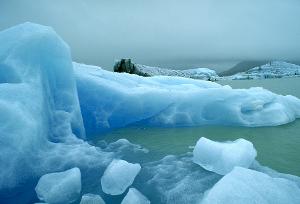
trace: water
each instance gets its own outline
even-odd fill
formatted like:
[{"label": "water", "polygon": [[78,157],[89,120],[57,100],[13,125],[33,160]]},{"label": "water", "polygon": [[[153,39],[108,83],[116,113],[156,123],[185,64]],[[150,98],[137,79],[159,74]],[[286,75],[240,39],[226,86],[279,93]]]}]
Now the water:
[{"label": "water", "polygon": [[[146,160],[151,161],[158,160],[169,154],[174,154],[176,155],[192,151],[192,147],[199,138],[203,136],[213,140],[219,141],[234,140],[238,138],[243,138],[252,142],[255,146],[258,152],[257,160],[263,165],[270,167],[282,173],[287,173],[300,176],[300,121],[299,119],[292,123],[275,127],[263,127],[255,128],[235,127],[213,126],[178,128],[129,127],[116,130],[96,138],[96,140],[105,140],[109,142],[115,141],[121,138],[125,138],[132,142],[143,146],[150,150]],[[277,93],[285,95],[290,94],[300,98],[300,78],[286,78],[282,79],[258,80],[221,81],[220,84],[227,84],[235,88],[247,88],[255,86],[260,86]]]}]

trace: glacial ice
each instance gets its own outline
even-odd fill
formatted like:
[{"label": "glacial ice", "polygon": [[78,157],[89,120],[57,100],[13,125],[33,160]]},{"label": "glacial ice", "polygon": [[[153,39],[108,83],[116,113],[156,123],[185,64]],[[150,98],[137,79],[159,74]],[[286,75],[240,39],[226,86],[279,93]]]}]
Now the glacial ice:
[{"label": "glacial ice", "polygon": [[[188,153],[178,156],[173,156],[171,155],[167,156],[161,160],[144,164],[141,172],[139,176],[140,180],[134,185],[138,189],[151,200],[151,203],[182,204],[196,203],[201,204],[204,197],[222,177],[222,176],[213,172],[200,168],[197,164],[193,163],[193,157],[192,153]],[[279,173],[269,168],[261,166],[256,160],[252,166],[251,164],[251,172],[257,172],[275,180],[280,179],[288,181],[292,186],[296,186],[295,191],[300,190],[300,177]],[[260,176],[256,174],[249,178],[247,171],[241,171],[240,174],[241,179],[245,174],[245,180],[249,179],[250,183],[252,179],[256,182],[260,182]],[[227,195],[232,195],[232,199],[238,198],[248,191],[240,192],[238,187],[236,188],[232,187],[232,192],[228,192]],[[247,189],[247,187],[252,188],[251,184],[245,182],[245,185],[241,189]],[[286,189],[276,188],[275,191],[280,193],[281,189],[285,194]],[[221,189],[220,187],[220,193],[226,190],[226,185]],[[274,198],[272,203],[276,203]],[[297,198],[293,201],[297,203]],[[224,201],[219,203],[228,203]],[[215,202],[206,202],[210,204]],[[239,169],[243,167],[235,167]],[[230,173],[225,176],[226,177],[232,173]],[[290,197],[291,201],[294,197]],[[231,204],[235,202],[227,202]],[[226,195],[224,192],[224,198]]]},{"label": "glacial ice", "polygon": [[[0,37],[0,131],[0,203],[12,203],[17,204],[32,203],[36,201],[28,195],[35,196],[34,187],[39,178],[44,174],[66,170],[75,166],[79,167],[84,175],[96,168],[105,168],[115,155],[110,152],[103,152],[98,148],[92,146],[78,138],[85,138],[85,133],[78,98],[72,63],[69,48],[51,28],[30,23],[25,23],[1,32]],[[19,192],[16,197],[15,192]]]},{"label": "glacial ice", "polygon": [[109,165],[105,171],[101,179],[101,183],[102,189],[106,194],[115,195],[119,195],[125,192],[125,191],[133,182],[138,173],[140,172],[141,168],[140,164],[133,164],[128,162],[124,160],[113,160]]},{"label": "glacial ice", "polygon": [[73,168],[64,172],[50,173],[42,176],[39,181],[35,189],[38,197],[41,200],[51,204],[66,204],[71,203],[75,201],[79,198],[81,191],[81,174],[79,168]]},{"label": "glacial ice", "polygon": [[234,167],[238,166],[248,168],[252,164],[256,157],[257,153],[252,143],[244,139],[238,139],[232,142],[231,141],[223,142],[216,142],[208,139],[202,136],[198,141],[193,151],[193,159],[194,163],[198,164],[208,171],[212,171],[221,175],[224,175],[230,172]]},{"label": "glacial ice", "polygon": [[84,194],[82,197],[81,202],[80,200],[80,204],[105,204],[104,200],[101,197],[101,196],[93,194]]},{"label": "glacial ice", "polygon": [[287,96],[278,95],[262,88],[238,89],[233,89],[228,86],[222,86],[216,83],[205,81],[176,77],[158,76],[145,78],[140,76],[132,75],[125,73],[115,73],[104,70],[98,67],[74,63],[78,91],[81,109],[85,127],[88,135],[93,135],[114,128],[122,127],[133,124],[164,126],[184,126],[207,125],[233,125],[254,127],[257,126],[273,126],[287,123],[292,121],[300,116],[300,99],[289,95]]},{"label": "glacial ice", "polygon": [[[69,50],[66,44],[50,28],[29,23],[24,24],[11,28],[0,33],[0,68],[1,72],[0,91],[0,147],[1,151],[0,158],[0,189],[7,188],[12,188],[32,176],[32,172],[38,171],[32,163],[32,160],[38,159],[39,156],[43,156],[42,152],[48,151],[51,145],[50,141],[54,142],[71,140],[75,136],[84,138],[85,136],[75,83]],[[23,169],[22,174],[16,169]]]},{"label": "glacial ice", "polygon": [[136,189],[134,188],[130,188],[128,192],[122,201],[121,204],[150,204],[150,201],[142,194]]},{"label": "glacial ice", "polygon": [[199,166],[192,161],[192,154],[188,153],[180,156],[169,155],[158,161],[147,163],[143,165],[143,168],[139,176],[140,181],[136,182],[135,187],[151,200],[151,203],[178,204],[191,204],[196,203],[203,197],[203,193],[211,188],[221,177],[221,176],[213,172],[211,172],[199,167]]},{"label": "glacial ice", "polygon": [[[112,203],[120,203],[126,191],[131,184],[154,203],[196,203],[202,199],[204,192],[209,190],[222,176],[206,170],[193,163],[192,154],[188,153],[182,156],[168,156],[159,161],[142,164],[143,170],[139,165],[128,167],[124,165],[125,172],[115,168],[107,174],[113,179],[106,183],[117,182],[117,186],[107,186],[112,190],[123,195],[111,196],[102,192],[100,176],[113,159],[123,159],[133,163],[139,162],[140,156],[148,151],[125,140],[120,140],[110,144],[103,143],[100,147],[93,146],[81,139],[86,139],[85,131],[90,135],[107,130],[132,124],[171,126],[213,124],[254,126],[282,124],[293,120],[299,116],[299,99],[291,96],[279,96],[263,89],[236,90],[210,82],[173,77],[160,77],[146,78],[125,74],[116,74],[94,67],[74,63],[75,77],[69,48],[51,28],[30,23],[26,23],[6,30],[0,33],[0,180],[0,203],[28,204],[38,202],[34,188],[40,177],[46,177],[78,166],[80,170],[83,193],[92,192],[100,195]],[[300,177],[281,174],[263,168],[258,163],[255,170],[264,172],[273,178],[282,177],[300,186]],[[54,199],[66,198],[64,194],[76,187],[62,188],[59,196]],[[56,190],[38,193],[40,198],[47,199],[45,195],[54,195]],[[67,175],[54,184],[69,180]],[[79,91],[80,105],[78,98]]]},{"label": "glacial ice", "polygon": [[295,183],[283,178],[273,178],[263,173],[252,170],[239,167],[235,167],[234,170],[225,176],[218,182],[208,192],[201,203],[204,204],[225,204],[223,203],[232,204],[237,204],[241,203],[246,204],[253,204],[257,203],[262,204],[274,204],[272,203],[281,204],[296,204],[300,203],[300,189]]}]

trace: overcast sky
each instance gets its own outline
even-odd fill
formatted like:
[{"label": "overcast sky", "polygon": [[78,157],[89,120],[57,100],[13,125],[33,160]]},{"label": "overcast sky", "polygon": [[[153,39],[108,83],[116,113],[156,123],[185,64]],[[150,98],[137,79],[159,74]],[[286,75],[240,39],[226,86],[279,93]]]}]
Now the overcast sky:
[{"label": "overcast sky", "polygon": [[135,62],[145,64],[163,66],[188,68],[206,65],[210,62],[233,62],[241,60],[281,59],[286,60],[300,60],[300,0],[156,0],[0,0],[0,26],[1,30],[20,23],[28,21],[52,26],[56,31],[71,47],[72,55],[75,61],[99,65],[107,69],[112,67],[115,59],[126,57],[132,58]]}]

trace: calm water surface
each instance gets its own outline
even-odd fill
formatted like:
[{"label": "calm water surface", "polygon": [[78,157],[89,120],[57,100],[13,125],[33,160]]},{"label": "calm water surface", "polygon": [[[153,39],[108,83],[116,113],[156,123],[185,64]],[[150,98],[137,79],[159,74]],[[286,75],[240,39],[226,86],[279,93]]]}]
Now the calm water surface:
[{"label": "calm water surface", "polygon": [[[258,152],[257,160],[262,164],[284,173],[288,173],[300,176],[300,121],[299,119],[294,122],[289,124],[275,127],[262,127],[256,128],[234,127],[212,126],[180,128],[131,127],[115,130],[105,135],[100,136],[94,140],[105,140],[109,142],[115,141],[121,138],[125,138],[132,142],[143,146],[150,150],[147,157],[147,161],[157,160],[169,154],[179,154],[191,151],[193,146],[199,138],[203,136],[213,140],[219,141],[234,140],[238,138],[243,138],[251,141],[254,145]],[[300,78],[286,78],[284,79],[254,80],[224,81],[218,82],[223,85],[227,84],[235,88],[247,88],[255,86],[263,87],[279,94],[285,95],[290,94],[300,98]]]}]

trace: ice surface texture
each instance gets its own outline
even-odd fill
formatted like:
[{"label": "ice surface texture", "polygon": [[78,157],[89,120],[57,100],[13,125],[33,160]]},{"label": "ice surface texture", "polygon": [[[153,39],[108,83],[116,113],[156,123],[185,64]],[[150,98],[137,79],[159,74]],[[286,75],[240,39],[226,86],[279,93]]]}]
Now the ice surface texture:
[{"label": "ice surface texture", "polygon": [[248,141],[243,139],[239,139],[235,141],[231,142],[216,142],[203,137],[198,140],[198,141],[194,149],[193,154],[193,161],[201,166],[207,170],[212,171],[221,175],[224,175],[228,173],[236,166],[248,168],[253,162],[257,154],[257,153],[252,143]]},{"label": "ice surface texture", "polygon": [[275,94],[267,90],[261,88],[241,89],[233,89],[228,86],[222,86],[216,83],[177,77],[156,76],[147,78],[123,73],[115,73],[103,70],[101,68],[74,63],[76,77],[81,109],[86,130],[90,135],[100,133],[106,130],[125,126],[136,123],[144,125],[169,126],[221,125],[231,125],[255,127],[256,126],[273,126],[288,123],[300,116],[300,100],[292,96],[284,96]]},{"label": "ice surface texture", "polygon": [[130,188],[127,194],[122,201],[121,204],[150,204],[150,201],[142,194],[136,189],[134,188]]},{"label": "ice surface texture", "polygon": [[[259,88],[244,90],[234,90],[227,86],[223,87],[215,83],[175,77],[160,77],[146,78],[125,74],[116,74],[94,67],[75,64],[77,85],[80,98],[80,107],[68,45],[63,42],[51,28],[29,23],[25,23],[0,33],[0,163],[0,203],[24,204],[37,202],[34,187],[42,175],[78,167],[81,173],[83,193],[93,192],[102,196],[111,203],[120,203],[124,196],[126,188],[135,180],[134,186],[153,203],[196,203],[203,197],[203,193],[216,183],[221,176],[200,167],[192,162],[192,154],[182,157],[168,156],[161,161],[145,164],[136,178],[139,167],[122,167],[129,171],[124,177],[114,177],[119,168],[109,170],[108,177],[113,176],[112,181],[117,185],[111,187],[112,192],[123,193],[123,195],[111,196],[102,192],[100,177],[113,159],[125,159],[130,163],[138,162],[140,154],[146,154],[146,150],[125,140],[120,140],[112,144],[102,144],[101,148],[93,146],[79,138],[85,138],[85,131],[91,134],[136,123],[144,125],[175,126],[213,124],[255,126],[284,124],[299,117],[299,99],[291,96],[280,96]],[[287,178],[300,184],[298,177]],[[85,129],[83,125],[81,111],[84,119]]]},{"label": "ice surface texture", "polygon": [[83,194],[80,204],[105,204],[104,200],[98,195],[90,194],[85,194],[84,196]]},{"label": "ice surface texture", "polygon": [[221,176],[213,172],[208,171],[193,163],[191,154],[186,154],[179,156],[168,155],[159,161],[144,164],[141,172],[138,177],[139,179],[135,186],[141,192],[153,203],[176,204],[189,204],[198,203],[201,199],[204,192],[212,187],[221,177]]},{"label": "ice surface texture", "polygon": [[105,171],[101,179],[102,190],[107,194],[114,195],[119,195],[123,193],[133,182],[138,173],[140,172],[141,168],[140,164],[136,164],[128,163],[127,161],[123,160],[113,160],[109,165]]},{"label": "ice surface texture", "polygon": [[56,142],[66,140],[75,133],[77,137],[85,137],[74,78],[70,54],[68,47],[55,33],[52,29],[34,24],[26,23],[7,30],[0,33],[0,114],[0,147],[1,151],[0,158],[0,188],[13,186],[18,183],[17,179],[26,178],[28,174],[19,175],[17,169],[24,169],[24,174],[28,169],[28,163],[31,158],[37,157],[39,151],[47,149],[48,141]]},{"label": "ice surface texture", "polygon": [[46,202],[50,204],[66,204],[71,203],[75,201],[79,198],[81,191],[81,174],[79,168],[74,168],[69,170],[62,172],[46,174],[41,177],[35,189],[39,199]]},{"label": "ice surface texture", "polygon": [[240,167],[235,167],[234,170],[225,176],[211,188],[201,203],[206,204],[237,204],[241,203],[246,204],[284,204],[288,203],[291,204],[295,204],[300,203],[300,189],[295,183],[283,178],[273,178],[263,173],[252,170],[247,169]]},{"label": "ice surface texture", "polygon": [[[78,166],[84,174],[92,166],[102,166],[111,161],[110,153],[102,153],[96,148],[77,138],[85,138],[85,133],[78,98],[72,63],[69,48],[51,28],[30,23],[25,23],[1,32],[0,37],[0,126],[0,203],[27,203],[29,189],[34,195],[34,187],[39,177],[47,173],[62,171]],[[15,191],[19,191],[18,196],[14,195]]]}]

